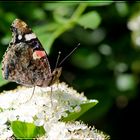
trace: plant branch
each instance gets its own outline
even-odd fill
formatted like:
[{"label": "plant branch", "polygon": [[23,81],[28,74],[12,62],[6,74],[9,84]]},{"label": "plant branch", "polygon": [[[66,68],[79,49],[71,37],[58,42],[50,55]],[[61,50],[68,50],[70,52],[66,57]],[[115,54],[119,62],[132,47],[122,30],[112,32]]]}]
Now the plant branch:
[{"label": "plant branch", "polygon": [[68,22],[67,22],[62,26],[55,31],[49,39],[50,39],[47,44],[47,48],[50,49],[55,39],[61,35],[63,33],[73,27],[75,27],[73,26],[77,23],[76,22],[82,14],[86,8],[87,6],[87,4],[83,3],[81,3],[77,8],[71,17],[69,21],[68,19]]}]

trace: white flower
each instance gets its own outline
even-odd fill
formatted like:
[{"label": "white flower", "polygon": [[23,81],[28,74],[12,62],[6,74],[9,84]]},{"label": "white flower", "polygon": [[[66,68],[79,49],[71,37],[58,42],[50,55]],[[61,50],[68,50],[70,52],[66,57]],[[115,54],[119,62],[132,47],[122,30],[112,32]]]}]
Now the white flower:
[{"label": "white flower", "polygon": [[[59,139],[64,139],[65,138],[66,140],[66,137],[65,137],[68,130],[66,129],[65,125],[66,124],[62,122],[58,122],[53,124],[50,126],[49,132],[47,136],[48,140],[55,140],[56,138]],[[44,127],[49,127],[47,125]]]},{"label": "white flower", "polygon": [[5,139],[11,137],[13,134],[12,130],[8,128],[8,127],[5,123],[4,125],[0,125],[0,139]]},{"label": "white flower", "polygon": [[70,123],[58,122],[56,123],[51,125],[50,127],[49,124],[46,124],[45,126],[45,130],[49,131],[47,135],[42,137],[42,139],[53,140],[57,138],[58,139],[63,139],[67,140],[72,139],[84,139],[89,140],[87,139],[92,140],[90,139],[97,140],[105,140],[109,139],[109,136],[106,135],[101,132],[97,131],[94,127],[92,128],[91,128],[84,124],[77,121],[75,122]]},{"label": "white flower", "polygon": [[[59,83],[61,84],[54,84],[53,86],[44,88],[38,87],[35,88],[35,92],[32,98],[30,99],[31,95],[32,97],[33,88],[31,88],[19,87],[18,89],[0,94],[0,138],[10,137],[14,134],[13,133],[10,127],[9,122],[18,120],[18,121],[34,123],[37,126],[43,126],[46,133],[44,137],[44,139],[65,139],[77,139],[83,139],[89,136],[89,138],[95,136],[95,134],[93,135],[94,131],[84,124],[76,122],[70,123],[59,121],[63,118],[68,116],[68,113],[73,112],[80,113],[81,109],[80,105],[87,102],[91,102],[87,99],[82,92],[82,94],[77,93],[74,89],[70,88],[64,83]],[[96,99],[90,101],[93,102],[97,103]]]},{"label": "white flower", "polygon": [[6,123],[7,121],[7,117],[6,112],[1,112],[0,115],[0,125],[2,125]]}]

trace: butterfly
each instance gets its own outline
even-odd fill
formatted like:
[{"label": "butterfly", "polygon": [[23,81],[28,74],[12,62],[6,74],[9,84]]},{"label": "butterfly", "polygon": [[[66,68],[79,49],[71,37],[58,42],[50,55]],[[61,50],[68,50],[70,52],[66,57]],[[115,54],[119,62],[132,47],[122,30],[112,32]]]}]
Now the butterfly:
[{"label": "butterfly", "polygon": [[28,86],[34,86],[46,87],[54,84],[59,78],[61,74],[62,68],[63,67],[55,68],[52,72],[50,65],[47,54],[40,42],[29,26],[23,21],[19,19],[15,19],[11,25],[12,37],[12,39],[3,57],[2,64],[2,72],[3,78],[7,80],[16,82],[16,83]]}]

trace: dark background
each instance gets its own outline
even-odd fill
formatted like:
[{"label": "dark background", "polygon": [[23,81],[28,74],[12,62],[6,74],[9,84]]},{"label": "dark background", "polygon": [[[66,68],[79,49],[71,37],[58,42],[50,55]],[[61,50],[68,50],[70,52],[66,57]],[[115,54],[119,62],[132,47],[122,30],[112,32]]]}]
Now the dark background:
[{"label": "dark background", "polygon": [[[139,137],[138,129],[140,109],[140,99],[139,88],[140,84],[139,80],[140,68],[140,47],[135,40],[139,35],[140,30],[131,30],[128,24],[140,15],[140,2],[135,2],[131,3],[125,2],[117,2],[115,3],[100,3],[100,5],[87,6],[83,14],[87,13],[94,10],[100,15],[101,21],[97,28],[93,29],[85,28],[77,24],[56,38],[51,46],[49,58],[53,70],[58,55],[58,51],[62,51],[61,60],[80,43],[81,44],[75,52],[62,64],[63,68],[62,77],[61,75],[60,81],[64,81],[78,91],[83,93],[90,99],[96,99],[100,102],[80,118],[82,120],[90,125],[94,125],[97,129],[101,130],[110,135],[112,140],[122,140],[131,138],[132,139]],[[56,8],[47,8],[50,3],[40,2],[0,2],[0,58],[2,61],[2,57],[7,47],[12,34],[9,29],[10,25],[15,18],[19,18],[25,21],[34,29],[38,32],[37,37],[41,36],[40,29],[42,26],[51,23],[55,23],[53,15],[57,9],[57,2],[55,4]],[[68,11],[68,15],[64,15],[68,19],[76,9],[80,3],[76,3],[71,6],[66,6],[64,2],[58,4],[58,6],[62,11],[64,10]],[[0,91],[14,89],[18,85],[15,83],[3,83],[3,79],[1,77],[0,86]],[[135,21],[140,26],[140,22]],[[42,38],[42,44],[45,45]],[[48,30],[46,29],[46,35]]]}]

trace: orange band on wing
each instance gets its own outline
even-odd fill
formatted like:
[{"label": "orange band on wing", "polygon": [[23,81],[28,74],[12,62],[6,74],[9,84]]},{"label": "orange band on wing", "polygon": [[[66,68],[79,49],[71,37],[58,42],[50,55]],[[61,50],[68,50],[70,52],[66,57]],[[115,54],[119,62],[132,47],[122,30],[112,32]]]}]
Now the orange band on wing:
[{"label": "orange band on wing", "polygon": [[46,56],[46,55],[45,51],[40,51],[36,50],[33,54],[33,59],[39,59],[45,56]]}]

